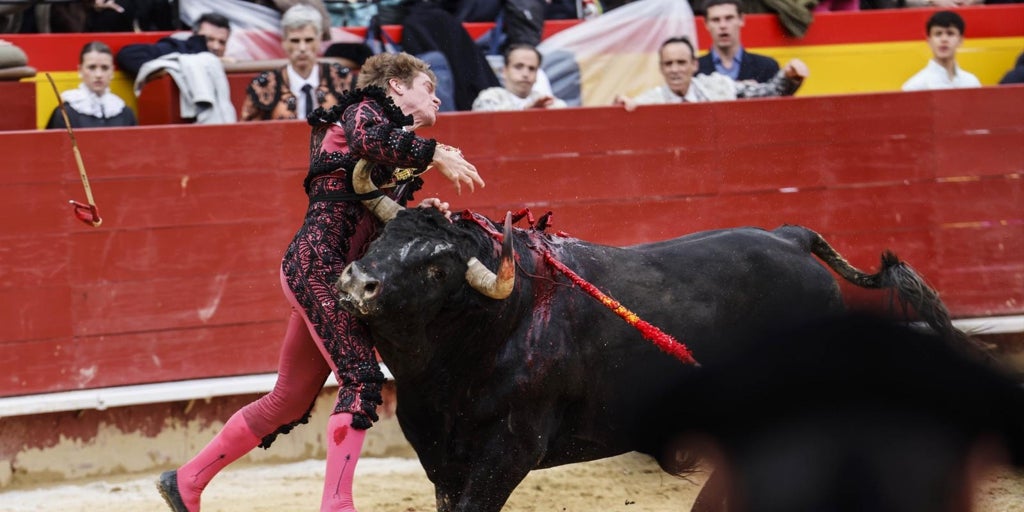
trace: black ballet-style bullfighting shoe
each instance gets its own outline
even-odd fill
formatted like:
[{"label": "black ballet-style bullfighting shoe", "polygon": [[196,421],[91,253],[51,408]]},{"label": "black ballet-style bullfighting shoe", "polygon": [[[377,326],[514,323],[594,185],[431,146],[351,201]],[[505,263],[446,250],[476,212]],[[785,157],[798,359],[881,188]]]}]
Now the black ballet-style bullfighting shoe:
[{"label": "black ballet-style bullfighting shoe", "polygon": [[178,490],[176,470],[171,470],[162,473],[157,483],[157,487],[160,494],[171,509],[175,512],[189,512],[183,501]]}]

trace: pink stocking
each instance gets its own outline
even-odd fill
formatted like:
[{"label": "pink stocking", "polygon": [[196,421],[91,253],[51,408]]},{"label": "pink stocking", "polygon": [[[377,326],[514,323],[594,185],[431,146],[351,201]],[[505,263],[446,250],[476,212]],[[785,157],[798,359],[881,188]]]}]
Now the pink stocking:
[{"label": "pink stocking", "polygon": [[356,512],[353,501],[352,494],[353,478],[356,465],[360,456],[364,439],[367,431],[351,427],[352,417],[350,413],[333,414],[328,420],[327,431],[327,467],[321,506],[321,512]]},{"label": "pink stocking", "polygon": [[260,440],[248,427],[240,410],[231,416],[221,431],[192,459],[177,470],[177,485],[182,500],[190,512],[200,511],[200,496],[205,487],[216,474],[229,464],[246,454],[258,445]]}]

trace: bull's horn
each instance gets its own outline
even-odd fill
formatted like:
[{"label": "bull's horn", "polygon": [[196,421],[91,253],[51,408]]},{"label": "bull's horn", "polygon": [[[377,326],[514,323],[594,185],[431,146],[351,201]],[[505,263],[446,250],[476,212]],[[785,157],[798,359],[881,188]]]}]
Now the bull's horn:
[{"label": "bull's horn", "polygon": [[466,275],[467,282],[475,289],[484,295],[493,299],[502,300],[508,297],[512,292],[515,282],[514,254],[512,244],[511,212],[507,212],[505,220],[504,238],[499,266],[497,273],[492,272],[475,257],[470,258]]},{"label": "bull's horn", "polygon": [[[395,217],[403,207],[393,200],[385,195],[378,197],[361,201],[369,210],[383,222],[386,223]],[[355,166],[353,173],[353,185],[354,191],[358,194],[365,194],[372,193],[378,190],[372,182],[370,175],[370,163],[364,159],[360,159]]]}]

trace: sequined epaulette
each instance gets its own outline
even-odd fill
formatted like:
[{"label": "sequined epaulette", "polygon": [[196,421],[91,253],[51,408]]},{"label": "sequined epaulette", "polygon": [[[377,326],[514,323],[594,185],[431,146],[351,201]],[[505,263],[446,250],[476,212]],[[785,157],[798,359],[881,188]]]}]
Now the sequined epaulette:
[{"label": "sequined epaulette", "polygon": [[382,108],[386,119],[400,126],[408,126],[414,123],[412,116],[404,114],[382,88],[373,86],[352,90],[343,94],[338,104],[328,109],[319,108],[315,110],[308,116],[307,120],[311,126],[336,123],[340,120],[343,113],[349,106],[360,103],[367,98],[375,100]]}]

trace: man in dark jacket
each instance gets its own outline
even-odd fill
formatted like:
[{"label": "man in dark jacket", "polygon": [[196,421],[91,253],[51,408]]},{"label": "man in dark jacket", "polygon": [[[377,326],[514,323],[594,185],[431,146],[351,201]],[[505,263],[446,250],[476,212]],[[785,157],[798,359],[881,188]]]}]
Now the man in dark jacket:
[{"label": "man in dark jacket", "polygon": [[146,62],[171,53],[193,54],[208,51],[224,60],[227,40],[230,34],[230,27],[229,20],[220,14],[212,13],[206,13],[199,17],[191,35],[186,38],[182,38],[176,35],[163,38],[152,44],[133,44],[125,46],[117,53],[116,60],[119,69],[134,77],[142,66]]},{"label": "man in dark jacket", "polygon": [[755,54],[744,50],[740,40],[740,31],[744,24],[740,0],[709,0],[704,4],[705,18],[705,25],[713,42],[711,51],[698,59],[699,66],[698,74],[710,74],[716,71],[737,81],[752,80],[762,83],[772,80],[780,69],[779,64],[771,57]]}]

